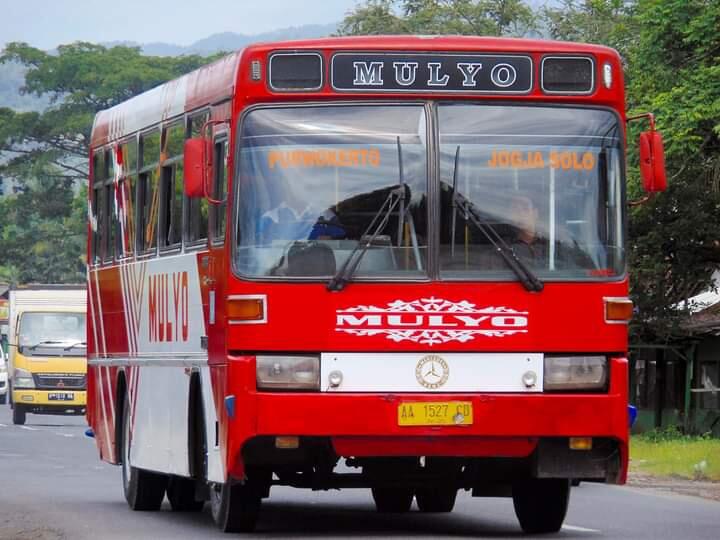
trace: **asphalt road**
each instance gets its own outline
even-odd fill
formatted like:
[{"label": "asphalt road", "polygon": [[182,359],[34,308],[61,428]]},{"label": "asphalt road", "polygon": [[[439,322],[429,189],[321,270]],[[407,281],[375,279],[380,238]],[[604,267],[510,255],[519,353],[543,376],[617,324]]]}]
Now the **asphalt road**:
[{"label": "asphalt road", "polygon": [[[0,538],[24,540],[74,539],[133,539],[229,538],[216,530],[207,509],[201,514],[173,514],[166,503],[161,512],[143,513],[130,511],[123,500],[119,468],[99,462],[94,441],[84,436],[85,418],[29,415],[26,426],[12,426],[9,407],[0,405]],[[465,493],[460,494],[453,514],[425,515],[415,512],[402,515],[382,515],[376,513],[368,490],[347,490],[339,492],[314,492],[274,487],[263,508],[256,537],[269,538],[291,537],[416,538],[509,538],[523,536],[515,517],[510,499],[474,499]],[[720,502],[635,488],[584,484],[573,490],[566,524],[558,534],[546,538],[707,539],[720,539]]]}]

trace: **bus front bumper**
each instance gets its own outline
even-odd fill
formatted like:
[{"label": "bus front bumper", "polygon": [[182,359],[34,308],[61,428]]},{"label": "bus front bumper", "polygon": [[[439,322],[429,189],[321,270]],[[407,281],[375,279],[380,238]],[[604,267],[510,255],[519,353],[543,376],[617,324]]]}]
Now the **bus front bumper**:
[{"label": "bus front bumper", "polygon": [[[606,448],[618,462],[607,481],[614,483],[625,483],[628,454],[627,359],[612,358],[610,371],[613,375],[606,393],[505,394],[501,393],[402,393],[283,393],[279,392],[233,393],[233,408],[228,411],[228,469],[242,471],[244,447],[250,440],[294,436],[310,441],[320,438],[328,441],[336,455],[344,457],[415,456],[436,456],[482,458],[510,458],[529,459],[544,455],[548,463],[572,462],[579,455],[594,456],[569,448],[570,437],[592,438],[596,448]],[[468,402],[472,404],[472,423],[465,425],[432,425],[414,426],[400,425],[398,408],[408,402]],[[237,376],[249,375],[250,366],[232,360],[229,364],[231,389]],[[236,368],[245,372],[232,373]]]}]

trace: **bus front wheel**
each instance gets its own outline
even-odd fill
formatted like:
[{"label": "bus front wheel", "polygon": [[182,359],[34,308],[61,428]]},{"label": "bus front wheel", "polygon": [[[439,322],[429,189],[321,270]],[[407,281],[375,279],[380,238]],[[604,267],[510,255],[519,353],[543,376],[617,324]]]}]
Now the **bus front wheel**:
[{"label": "bus front wheel", "polygon": [[512,493],[514,507],[516,515],[524,532],[533,534],[557,532],[561,528],[567,512],[570,492],[570,481],[566,479],[528,479],[514,485]]},{"label": "bus front wheel", "polygon": [[137,511],[155,511],[159,510],[165,495],[168,479],[166,475],[152,472],[132,467],[130,463],[131,436],[130,429],[131,423],[129,401],[127,396],[124,401],[121,437],[122,463],[122,477],[124,494],[130,508]]},{"label": "bus front wheel", "polygon": [[212,516],[219,529],[224,532],[250,532],[254,530],[258,519],[262,497],[262,492],[251,483],[247,481],[243,484],[233,484],[229,478],[225,484],[213,484],[210,488],[210,503]]}]

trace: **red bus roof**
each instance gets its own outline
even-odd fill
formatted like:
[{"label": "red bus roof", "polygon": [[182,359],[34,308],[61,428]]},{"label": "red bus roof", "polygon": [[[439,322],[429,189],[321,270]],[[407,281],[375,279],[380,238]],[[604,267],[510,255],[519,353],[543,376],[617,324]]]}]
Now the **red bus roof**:
[{"label": "red bus roof", "polygon": [[100,111],[95,117],[91,139],[91,146],[96,147],[124,137],[165,120],[173,118],[192,110],[223,101],[232,97],[236,78],[236,72],[242,51],[237,51],[216,61],[136,96],[107,110]]},{"label": "red bus roof", "polygon": [[340,50],[367,51],[381,50],[495,52],[520,53],[598,54],[610,55],[619,59],[617,52],[607,47],[589,44],[530,39],[465,36],[354,36],[350,37],[334,37],[293,41],[258,43],[230,54],[217,61],[157,87],[97,114],[93,126],[91,141],[92,147],[97,147],[196,109],[221,102],[232,97],[242,56],[253,57],[275,50],[321,50],[329,53]]},{"label": "red bus roof", "polygon": [[433,35],[423,36],[395,35],[332,37],[292,41],[259,43],[248,46],[248,52],[264,50],[291,49],[362,50],[400,50],[423,51],[514,52],[582,53],[608,53],[617,54],[615,50],[605,46],[582,43],[535,39],[473,36],[459,36]]}]

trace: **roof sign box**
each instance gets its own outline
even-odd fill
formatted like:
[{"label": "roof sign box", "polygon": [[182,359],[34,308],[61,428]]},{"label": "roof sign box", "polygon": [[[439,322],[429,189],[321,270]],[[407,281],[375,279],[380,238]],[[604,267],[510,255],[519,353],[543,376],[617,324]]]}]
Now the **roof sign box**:
[{"label": "roof sign box", "polygon": [[331,62],[331,82],[334,90],[346,92],[452,92],[498,94],[526,94],[532,89],[532,58],[522,55],[394,53],[349,53],[341,52],[334,55]]}]

